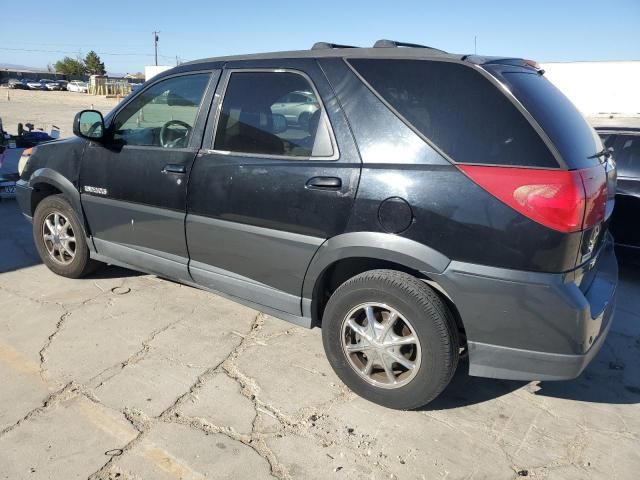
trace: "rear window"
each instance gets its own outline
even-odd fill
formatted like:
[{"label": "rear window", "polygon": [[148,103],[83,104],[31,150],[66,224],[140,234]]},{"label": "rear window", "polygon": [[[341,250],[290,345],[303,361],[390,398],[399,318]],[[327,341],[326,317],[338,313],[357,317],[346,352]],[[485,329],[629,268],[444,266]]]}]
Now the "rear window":
[{"label": "rear window", "polygon": [[570,169],[586,168],[595,165],[600,161],[596,158],[589,159],[589,157],[602,150],[603,146],[597,134],[567,97],[545,77],[538,74],[524,71],[511,71],[507,70],[500,73],[501,67],[496,67],[497,76],[504,83],[535,119],[549,137]]},{"label": "rear window", "polygon": [[415,129],[455,161],[461,163],[544,167],[558,168],[558,164],[550,151],[525,117],[505,95],[480,73],[467,66],[455,63],[418,60],[352,59],[348,61],[380,96]]}]

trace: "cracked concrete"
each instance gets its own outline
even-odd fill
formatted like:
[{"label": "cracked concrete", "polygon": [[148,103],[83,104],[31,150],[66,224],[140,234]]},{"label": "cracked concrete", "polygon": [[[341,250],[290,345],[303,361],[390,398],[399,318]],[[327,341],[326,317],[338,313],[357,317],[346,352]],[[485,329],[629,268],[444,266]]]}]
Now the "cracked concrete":
[{"label": "cracked concrete", "polygon": [[606,346],[581,378],[568,382],[509,382],[468,377],[464,361],[447,391],[428,408],[411,412],[390,411],[357,397],[340,383],[324,357],[319,330],[301,329],[219,297],[157,278],[111,267],[86,280],[70,280],[55,276],[39,263],[13,202],[0,203],[0,218],[10,227],[7,242],[23,244],[10,250],[25,254],[6,264],[18,269],[0,274],[0,479],[90,478],[96,480],[236,478],[491,479],[531,477],[548,479],[636,479],[640,466],[640,274],[637,270],[623,269],[615,324]]}]

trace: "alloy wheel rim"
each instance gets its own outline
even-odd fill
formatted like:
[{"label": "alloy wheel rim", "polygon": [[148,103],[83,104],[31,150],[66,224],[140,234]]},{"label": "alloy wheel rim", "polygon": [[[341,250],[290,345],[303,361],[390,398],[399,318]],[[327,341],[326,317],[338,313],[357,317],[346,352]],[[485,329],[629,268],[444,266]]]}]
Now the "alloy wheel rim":
[{"label": "alloy wheel rim", "polygon": [[368,383],[377,387],[388,389],[399,388],[409,383],[416,375],[420,368],[421,360],[421,348],[419,339],[411,323],[395,309],[383,303],[368,302],[354,307],[343,319],[341,331],[341,344],[343,352],[349,363],[356,373]]},{"label": "alloy wheel rim", "polygon": [[57,263],[63,265],[68,265],[74,260],[76,252],[76,238],[71,224],[67,217],[57,211],[53,211],[46,216],[42,224],[42,236],[45,247],[50,257]]}]

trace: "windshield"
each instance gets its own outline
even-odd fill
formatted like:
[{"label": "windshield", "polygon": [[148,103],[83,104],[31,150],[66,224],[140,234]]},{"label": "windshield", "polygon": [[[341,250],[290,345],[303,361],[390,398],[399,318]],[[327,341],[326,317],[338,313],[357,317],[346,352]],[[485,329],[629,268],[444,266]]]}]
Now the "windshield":
[{"label": "windshield", "polygon": [[557,149],[570,169],[584,168],[598,164],[599,158],[589,158],[604,148],[594,129],[590,126],[582,115],[566,96],[545,77],[537,73],[511,67],[491,65],[485,67],[500,80],[525,107],[543,129]]}]

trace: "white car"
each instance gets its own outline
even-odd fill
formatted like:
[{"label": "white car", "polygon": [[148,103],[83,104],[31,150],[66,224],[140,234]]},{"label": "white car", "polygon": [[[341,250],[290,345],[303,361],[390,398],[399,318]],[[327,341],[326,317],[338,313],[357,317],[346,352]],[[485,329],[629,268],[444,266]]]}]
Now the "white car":
[{"label": "white car", "polygon": [[70,91],[74,92],[87,93],[88,91],[88,86],[87,82],[80,81],[74,80],[76,81],[70,81],[67,85],[67,90]]},{"label": "white car", "polygon": [[284,115],[288,125],[296,125],[304,129],[307,129],[309,121],[312,115],[319,109],[319,105],[314,94],[308,91],[293,91],[276,101],[271,107],[272,113]]}]

